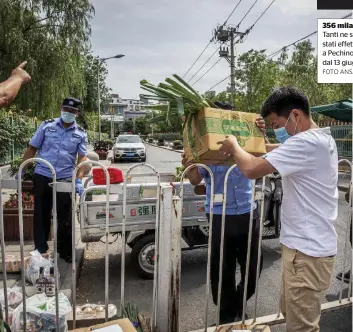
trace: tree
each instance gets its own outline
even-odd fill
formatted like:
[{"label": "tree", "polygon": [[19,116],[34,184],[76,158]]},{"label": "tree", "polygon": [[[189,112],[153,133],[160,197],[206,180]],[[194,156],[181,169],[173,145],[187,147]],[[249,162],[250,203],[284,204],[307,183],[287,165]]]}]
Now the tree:
[{"label": "tree", "polygon": [[1,1],[0,22],[0,79],[3,80],[8,76],[12,69],[22,61],[27,59],[28,63],[26,68],[32,77],[32,82],[24,87],[15,102],[17,109],[33,109],[32,115],[41,118],[53,117],[59,114],[61,102],[66,96],[71,95],[82,99],[84,95],[85,80],[84,73],[84,51],[89,45],[90,28],[89,21],[94,13],[94,9],[89,0],[13,0],[11,1]]},{"label": "tree", "polygon": [[[272,60],[266,57],[265,50],[256,51],[252,50],[242,54],[238,58],[236,71],[237,89],[235,96],[235,101],[236,109],[240,111],[259,111],[262,103],[275,87],[286,85],[294,85],[301,89],[308,97],[311,105],[317,105],[328,104],[342,99],[351,98],[352,92],[352,86],[349,84],[321,84],[317,83],[317,60],[312,43],[308,40],[297,44],[292,54],[285,50],[281,53],[277,59]],[[215,96],[211,96],[213,100],[224,101],[230,101],[230,95],[228,90],[221,92]]]},{"label": "tree", "polygon": [[128,121],[124,121],[123,126],[123,131],[126,132],[133,132],[134,126],[133,121],[131,120],[126,120]]},{"label": "tree", "polygon": [[264,99],[269,95],[272,89],[276,84],[278,79],[279,69],[277,65],[266,58],[265,50],[257,51],[251,50],[239,56],[237,63],[237,68],[235,72],[237,93],[235,99],[236,110],[248,112],[258,112]]},{"label": "tree", "polygon": [[85,81],[83,100],[84,112],[94,112],[98,110],[98,86],[97,82],[98,78],[98,71],[99,73],[100,98],[101,100],[101,111],[108,105],[110,98],[110,90],[106,84],[106,79],[108,72],[105,64],[100,61],[98,57],[94,56],[88,48],[83,55],[83,59],[84,65],[83,69],[84,71],[84,83]]}]

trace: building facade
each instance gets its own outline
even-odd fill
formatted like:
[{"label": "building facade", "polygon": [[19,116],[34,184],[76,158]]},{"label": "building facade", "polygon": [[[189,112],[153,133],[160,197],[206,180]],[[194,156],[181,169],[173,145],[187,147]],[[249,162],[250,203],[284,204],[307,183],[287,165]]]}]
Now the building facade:
[{"label": "building facade", "polygon": [[126,99],[120,98],[119,94],[111,94],[111,99],[109,105],[105,108],[104,112],[101,116],[102,119],[106,120],[111,122],[113,128],[113,132],[119,131],[122,129],[124,121],[134,121],[138,117],[142,117],[146,115],[149,111],[141,110],[141,106],[146,104],[140,100],[134,99]]}]

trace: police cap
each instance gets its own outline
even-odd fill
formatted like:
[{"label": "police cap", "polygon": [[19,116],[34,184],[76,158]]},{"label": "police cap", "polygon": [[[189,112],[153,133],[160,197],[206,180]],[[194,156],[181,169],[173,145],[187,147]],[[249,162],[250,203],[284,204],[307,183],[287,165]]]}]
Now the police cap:
[{"label": "police cap", "polygon": [[65,98],[62,104],[62,107],[69,108],[71,108],[79,111],[82,105],[82,102],[78,99],[72,97],[68,97],[66,98]]}]

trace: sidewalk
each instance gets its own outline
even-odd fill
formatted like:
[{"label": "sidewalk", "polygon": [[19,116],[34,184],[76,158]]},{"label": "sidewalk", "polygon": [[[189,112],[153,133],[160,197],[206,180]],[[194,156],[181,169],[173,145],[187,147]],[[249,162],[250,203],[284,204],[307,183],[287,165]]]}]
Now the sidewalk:
[{"label": "sidewalk", "polygon": [[[18,271],[19,272],[7,272],[7,286],[10,287],[17,286],[22,287],[20,264],[20,246],[19,242],[7,242],[5,248],[6,257],[13,256],[11,260]],[[67,264],[63,259],[58,258],[58,266],[60,278],[59,281],[59,288],[71,301],[72,273],[72,264]],[[75,236],[76,240],[76,267],[77,275],[76,282],[78,282],[80,271],[84,257],[85,245],[81,241],[80,226],[77,220],[76,221],[75,229],[76,228]],[[31,242],[25,242],[24,247],[24,257],[30,257],[30,252],[34,250],[34,244]],[[30,283],[26,282],[26,296],[29,297],[35,294],[34,287]],[[53,259],[53,249],[54,245],[53,241],[48,241],[49,248],[48,252]],[[3,275],[1,270],[1,282],[0,284],[3,289],[4,286]],[[2,257],[0,253],[0,260]]]}]

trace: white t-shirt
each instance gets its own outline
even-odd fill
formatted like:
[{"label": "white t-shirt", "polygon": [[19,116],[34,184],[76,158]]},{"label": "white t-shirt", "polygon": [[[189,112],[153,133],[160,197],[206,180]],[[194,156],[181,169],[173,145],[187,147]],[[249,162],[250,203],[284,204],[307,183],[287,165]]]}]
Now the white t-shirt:
[{"label": "white t-shirt", "polygon": [[298,250],[312,257],[323,257],[335,255],[337,251],[337,236],[334,226],[334,222],[337,217],[338,205],[338,191],[337,187],[338,177],[338,157],[336,145],[329,128],[318,128],[299,133],[291,137],[282,145],[269,153],[264,157],[282,175],[283,195],[283,200],[281,212],[281,231],[280,242],[289,248]]}]

